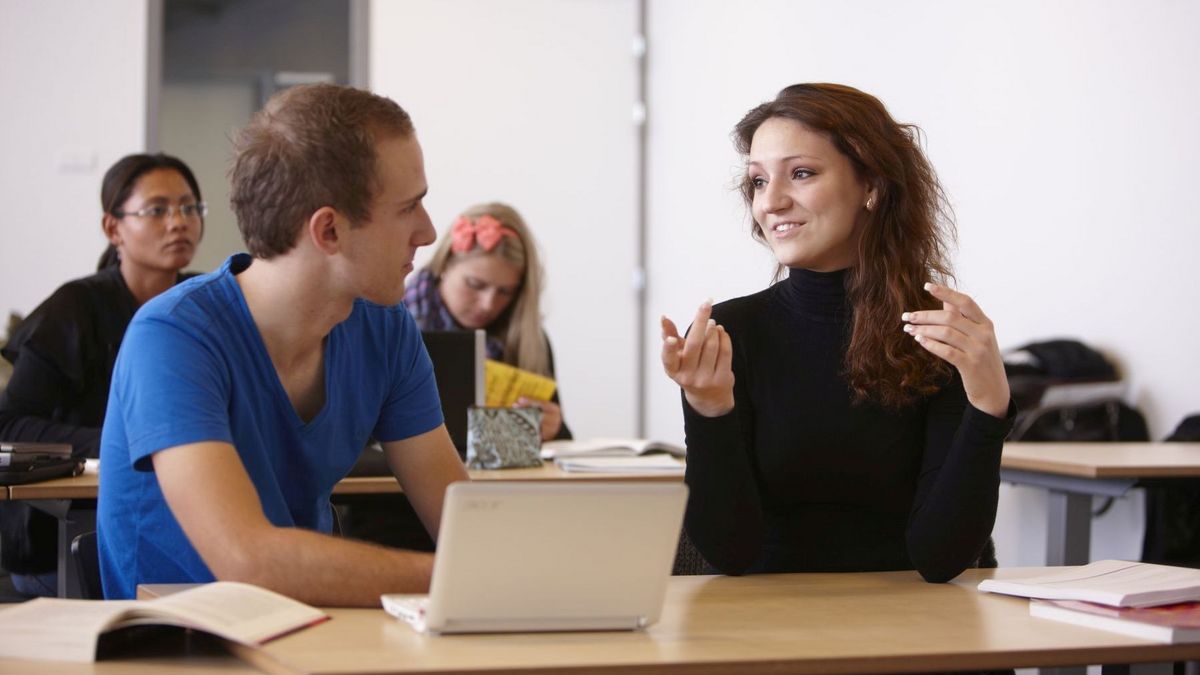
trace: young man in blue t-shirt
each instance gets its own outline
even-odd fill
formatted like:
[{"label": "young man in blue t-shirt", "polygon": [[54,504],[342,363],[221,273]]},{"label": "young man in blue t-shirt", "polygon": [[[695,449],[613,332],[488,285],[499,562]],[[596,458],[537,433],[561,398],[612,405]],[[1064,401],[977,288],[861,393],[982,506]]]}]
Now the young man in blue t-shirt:
[{"label": "young man in blue t-shirt", "polygon": [[[391,100],[347,87],[317,85],[292,88],[274,97],[237,138],[231,198],[249,254],[233,255],[218,271],[187,281],[147,303],[130,324],[115,369],[103,433],[98,525],[102,577],[106,598],[132,598],[139,583],[202,582],[217,579],[251,582],[317,605],[377,605],[380,593],[426,590],[433,556],[331,537],[330,494],[372,435],[382,443],[390,465],[427,529],[436,535],[445,487],[468,477],[444,427],[431,365],[416,325],[400,303],[415,251],[437,237],[422,202],[427,190],[421,150],[407,114]],[[146,226],[181,227],[179,217]]]}]

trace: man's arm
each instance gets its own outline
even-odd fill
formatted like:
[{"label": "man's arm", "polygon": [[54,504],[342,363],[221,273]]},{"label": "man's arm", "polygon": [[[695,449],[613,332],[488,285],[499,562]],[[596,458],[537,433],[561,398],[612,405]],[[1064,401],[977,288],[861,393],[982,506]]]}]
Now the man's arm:
[{"label": "man's arm", "polygon": [[438,535],[445,491],[450,483],[469,480],[469,476],[443,424],[432,431],[403,440],[381,443],[389,465],[426,529],[435,541]]},{"label": "man's arm", "polygon": [[[155,473],[170,509],[190,541],[216,578],[255,584],[317,606],[378,606],[380,593],[428,591],[433,555],[385,548],[371,544],[333,537],[303,529],[274,526],[264,515],[258,495],[233,445],[221,442],[204,442],[178,446],[155,453],[152,458]],[[425,501],[433,498],[433,484],[442,489],[447,481],[431,477],[430,483],[420,489]]]}]

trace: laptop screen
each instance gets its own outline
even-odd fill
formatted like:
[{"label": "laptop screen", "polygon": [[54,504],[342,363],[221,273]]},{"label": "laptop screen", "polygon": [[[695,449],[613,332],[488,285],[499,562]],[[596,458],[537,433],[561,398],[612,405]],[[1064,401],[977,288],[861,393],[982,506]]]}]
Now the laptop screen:
[{"label": "laptop screen", "polygon": [[422,331],[422,338],[432,361],[446,427],[459,455],[465,458],[467,443],[467,409],[473,405],[483,405],[484,373],[486,354],[484,330],[469,331]]}]

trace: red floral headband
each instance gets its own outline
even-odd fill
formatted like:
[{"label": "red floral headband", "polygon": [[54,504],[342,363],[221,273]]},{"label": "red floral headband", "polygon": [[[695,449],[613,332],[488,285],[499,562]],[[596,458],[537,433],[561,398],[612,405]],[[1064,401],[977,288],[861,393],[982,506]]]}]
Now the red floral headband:
[{"label": "red floral headband", "polygon": [[519,238],[516,232],[510,228],[503,226],[497,219],[490,215],[482,215],[473,221],[465,216],[461,216],[453,223],[450,234],[452,239],[451,250],[457,253],[464,253],[470,251],[476,243],[486,251],[490,252],[496,248],[504,236]]}]

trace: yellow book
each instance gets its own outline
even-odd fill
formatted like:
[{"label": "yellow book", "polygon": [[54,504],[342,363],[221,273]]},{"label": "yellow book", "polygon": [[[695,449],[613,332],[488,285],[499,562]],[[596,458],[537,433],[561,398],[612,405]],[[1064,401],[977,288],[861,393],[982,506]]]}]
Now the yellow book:
[{"label": "yellow book", "polygon": [[488,359],[485,364],[485,402],[488,407],[509,407],[522,397],[545,401],[550,401],[555,392],[556,384],[553,379],[494,360]]}]

